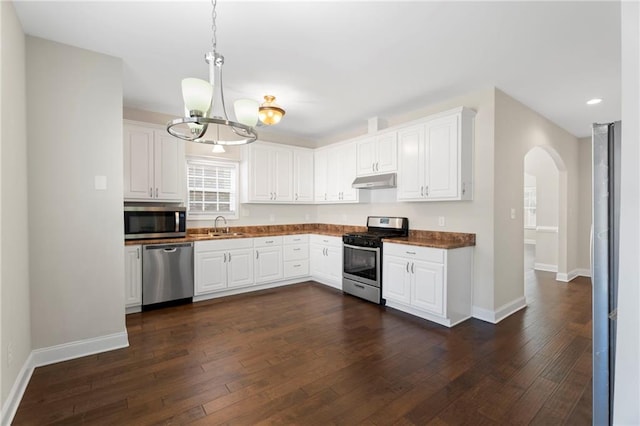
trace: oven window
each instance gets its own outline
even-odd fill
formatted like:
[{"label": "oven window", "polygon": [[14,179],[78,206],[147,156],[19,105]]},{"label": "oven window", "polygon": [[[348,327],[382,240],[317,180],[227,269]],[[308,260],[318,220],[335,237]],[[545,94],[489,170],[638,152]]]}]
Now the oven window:
[{"label": "oven window", "polygon": [[344,273],[370,280],[377,281],[377,272],[378,252],[367,250],[348,247],[344,247],[344,256],[343,261]]}]

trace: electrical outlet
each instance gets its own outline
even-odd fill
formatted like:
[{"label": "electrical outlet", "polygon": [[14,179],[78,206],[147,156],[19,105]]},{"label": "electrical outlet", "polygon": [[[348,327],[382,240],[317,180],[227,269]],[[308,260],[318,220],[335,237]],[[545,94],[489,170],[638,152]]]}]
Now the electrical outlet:
[{"label": "electrical outlet", "polygon": [[510,211],[510,218],[512,219],[516,219],[516,210],[515,208],[511,208]]},{"label": "electrical outlet", "polygon": [[7,365],[10,367],[12,365],[13,361],[13,343],[11,342],[9,342],[7,346]]},{"label": "electrical outlet", "polygon": [[438,219],[438,224],[440,227],[444,227],[445,225],[445,217],[443,216],[439,216]]},{"label": "electrical outlet", "polygon": [[275,216],[274,214],[270,214],[269,216],[269,220],[272,222],[275,222]]}]

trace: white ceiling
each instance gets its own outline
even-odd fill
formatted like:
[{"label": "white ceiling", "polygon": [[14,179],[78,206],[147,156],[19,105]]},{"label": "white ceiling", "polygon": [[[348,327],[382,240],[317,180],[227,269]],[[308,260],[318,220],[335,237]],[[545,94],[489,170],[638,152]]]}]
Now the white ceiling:
[{"label": "white ceiling", "polygon": [[[278,126],[260,129],[260,133],[282,134],[322,143],[344,133],[365,133],[367,119],[374,116],[388,118],[476,90],[495,86],[579,137],[590,136],[591,123],[620,119],[620,4],[616,2],[432,2],[222,1],[217,5],[218,51],[225,56],[224,87],[228,109],[235,99],[249,97],[260,101],[264,94],[273,94],[288,113]],[[211,49],[211,5],[208,1],[104,2],[16,1],[15,6],[25,33],[123,58],[124,106],[180,116],[183,111],[179,81],[186,76],[209,78],[203,54]],[[605,100],[595,107],[584,103],[595,96]]]}]

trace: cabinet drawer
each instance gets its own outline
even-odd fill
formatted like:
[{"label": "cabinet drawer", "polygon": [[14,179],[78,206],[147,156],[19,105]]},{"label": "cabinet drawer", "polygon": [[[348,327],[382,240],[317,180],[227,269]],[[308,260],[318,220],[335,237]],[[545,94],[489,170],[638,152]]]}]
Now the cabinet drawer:
[{"label": "cabinet drawer", "polygon": [[314,234],[310,236],[310,242],[312,243],[319,244],[327,246],[327,245],[334,246],[342,246],[342,237],[327,236]]},{"label": "cabinet drawer", "polygon": [[309,275],[309,260],[296,260],[292,261],[284,261],[284,278],[290,278]]},{"label": "cabinet drawer", "polygon": [[302,234],[298,235],[288,235],[283,237],[283,243],[286,244],[301,244],[308,243],[309,241],[309,235],[307,234]]},{"label": "cabinet drawer", "polygon": [[237,239],[211,240],[212,241],[196,241],[194,244],[195,252],[213,251],[224,250],[229,250],[247,248],[253,248],[253,238],[239,238]]},{"label": "cabinet drawer", "polygon": [[304,259],[308,259],[309,255],[309,244],[298,244],[296,245],[285,245],[283,249],[283,257],[285,261],[297,260]]},{"label": "cabinet drawer", "polygon": [[384,254],[402,257],[408,259],[420,260],[443,264],[445,259],[445,250],[434,248],[391,243],[384,243]]},{"label": "cabinet drawer", "polygon": [[272,237],[262,237],[254,238],[254,247],[256,248],[263,247],[267,247],[278,246],[282,245],[283,237],[281,236],[274,236]]}]

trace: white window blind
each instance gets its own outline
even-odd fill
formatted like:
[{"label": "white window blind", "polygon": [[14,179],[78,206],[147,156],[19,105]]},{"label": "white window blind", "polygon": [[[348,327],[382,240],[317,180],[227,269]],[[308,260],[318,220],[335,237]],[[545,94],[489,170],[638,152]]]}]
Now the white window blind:
[{"label": "white window blind", "polygon": [[196,158],[189,158],[187,162],[188,214],[195,216],[237,216],[237,192],[238,168],[236,163],[226,162]]}]

